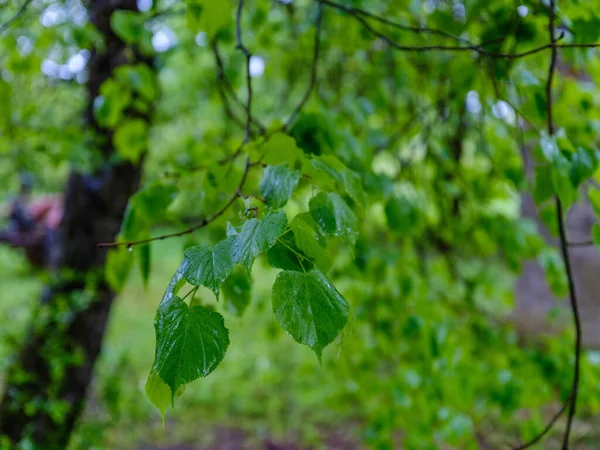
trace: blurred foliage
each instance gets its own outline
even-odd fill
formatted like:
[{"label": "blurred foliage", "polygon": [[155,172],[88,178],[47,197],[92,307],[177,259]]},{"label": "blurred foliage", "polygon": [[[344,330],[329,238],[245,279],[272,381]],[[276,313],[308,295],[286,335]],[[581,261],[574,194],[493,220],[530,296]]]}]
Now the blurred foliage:
[{"label": "blurred foliage", "polygon": [[[253,53],[247,68],[243,52],[236,48],[235,5],[232,1],[160,1],[143,13],[118,12],[110,24],[123,41],[155,57],[156,71],[142,64],[120,68],[93,101],[96,119],[115,130],[113,140],[119,159],[145,159],[144,187],[130,202],[120,237],[123,242],[145,239],[207,220],[211,223],[181,240],[110,251],[106,279],[123,294],[114,316],[87,415],[73,448],[131,448],[133,441],[163,440],[179,422],[181,440],[198,439],[196,411],[203,410],[202,420],[249,428],[257,436],[291,436],[306,444],[325,445],[326,430],[337,428],[361,431],[353,438],[374,449],[479,448],[483,441],[501,446],[532,438],[545,426],[546,406],[555,406],[569,396],[573,361],[572,330],[523,346],[506,316],[513,306],[513,282],[525,260],[538,258],[556,295],[566,294],[565,266],[558,252],[546,244],[534,223],[519,216],[519,194],[531,191],[552,231],[556,229],[552,200],[557,195],[567,207],[587,194],[589,180],[600,183],[598,137],[600,120],[597,49],[562,48],[554,88],[555,135],[546,134],[548,51],[521,58],[493,57],[498,53],[519,53],[548,43],[548,8],[544,2],[519,5],[505,0],[450,2],[408,0],[340,2],[342,9],[308,0],[247,2],[242,17],[243,44]],[[85,60],[100,42],[79,0],[35,1],[0,37],[0,187],[7,195],[17,191],[20,171],[34,172],[39,191],[58,192],[69,168],[96,170],[100,164],[83,121]],[[559,3],[560,43],[591,43],[598,39],[598,13],[589,2],[577,1]],[[148,390],[163,410],[169,403],[157,374],[176,396],[180,386],[222,365],[214,375],[189,386],[168,411],[164,431],[143,396],[143,381],[152,364],[152,316],[174,271],[157,316],[157,356]],[[371,33],[343,7],[363,8],[403,25],[405,29],[370,21],[371,26],[403,46],[466,46],[465,41],[485,44],[486,51],[401,51]],[[600,412],[600,359],[591,351],[584,355],[577,416],[585,420]],[[310,84],[317,16],[322,8],[317,84],[291,127],[283,127]],[[222,344],[193,358],[207,316]],[[241,147],[245,134],[246,70],[251,70],[253,122],[250,127],[250,142]],[[152,127],[138,120],[122,120],[125,108],[144,111],[157,99]],[[136,263],[149,288],[126,282],[127,272]],[[195,334],[177,335],[173,307]],[[193,286],[186,303],[174,295],[186,279]],[[286,336],[277,321],[293,338],[315,350],[323,364]],[[0,17],[10,17],[19,6],[0,1]],[[31,297],[5,310],[26,315]],[[325,311],[289,307],[289,303],[333,306]],[[522,152],[531,154],[531,168],[525,166]],[[590,200],[597,207],[597,189],[590,190]],[[203,286],[223,293],[221,302]],[[424,31],[424,26],[445,31],[445,35]],[[277,278],[267,264],[284,270]],[[189,357],[187,366],[172,361]],[[148,138],[150,153],[141,154]],[[9,294],[22,288],[6,287]]]}]

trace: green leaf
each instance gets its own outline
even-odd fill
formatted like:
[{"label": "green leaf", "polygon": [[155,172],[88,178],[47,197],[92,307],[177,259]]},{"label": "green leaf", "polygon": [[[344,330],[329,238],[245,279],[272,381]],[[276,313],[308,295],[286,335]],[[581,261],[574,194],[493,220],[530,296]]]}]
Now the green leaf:
[{"label": "green leaf", "polygon": [[131,44],[137,42],[137,41],[141,35],[143,28],[143,16],[133,11],[117,10],[110,16],[110,21],[111,27],[115,34],[126,43]]},{"label": "green leaf", "polygon": [[131,119],[126,121],[121,125],[117,127],[113,136],[113,142],[117,151],[121,157],[134,163],[137,163],[142,154],[146,151],[148,143],[147,134],[147,124],[141,119]]},{"label": "green leaf", "polygon": [[124,42],[130,45],[137,44],[142,51],[146,54],[151,53],[152,49],[151,41],[153,33],[145,28],[145,19],[143,15],[137,12],[122,10],[116,10],[110,17],[110,24],[112,29],[119,38]]},{"label": "green leaf", "polygon": [[554,196],[554,188],[552,180],[552,168],[548,165],[544,165],[535,168],[535,174],[533,190],[533,196],[534,202],[538,205],[551,198]]},{"label": "green leaf", "polygon": [[543,269],[551,291],[558,297],[564,297],[568,291],[568,287],[564,264],[562,259],[556,249],[550,248],[545,248],[540,253],[538,257],[540,264]]},{"label": "green leaf", "polygon": [[248,151],[251,160],[255,161],[259,161],[264,164],[275,165],[286,163],[293,167],[295,163],[303,158],[303,153],[301,149],[297,147],[295,139],[279,131],[263,143],[257,142],[249,146]]},{"label": "green leaf", "polygon": [[233,10],[232,5],[229,0],[225,1],[217,2],[210,0],[188,0],[186,14],[188,27],[195,31],[204,31],[211,40],[217,32],[224,27],[231,21]]},{"label": "green leaf", "polygon": [[592,231],[591,229],[592,237],[593,241],[598,251],[600,252],[600,226],[596,223],[595,222],[592,226]]},{"label": "green leaf", "polygon": [[94,102],[93,109],[95,118],[101,126],[109,128],[115,127],[123,119],[123,112],[131,102],[131,92],[126,89],[122,84],[113,79],[108,79],[100,86],[100,95]]},{"label": "green leaf", "polygon": [[291,335],[294,340],[309,347],[321,358],[322,350],[336,338],[347,323],[349,310],[349,305],[326,277],[316,268],[307,273],[302,273],[294,271],[283,271],[278,274],[272,290],[272,302],[273,312],[283,329]]},{"label": "green leaf", "polygon": [[574,20],[572,27],[574,34],[575,42],[581,44],[594,43],[600,36],[600,19],[596,17],[591,17],[589,20],[579,19]]},{"label": "green leaf", "polygon": [[155,76],[148,65],[140,63],[133,66],[129,65],[118,67],[115,71],[115,77],[124,85],[128,87],[133,92],[140,94],[142,98],[149,102],[153,101],[156,96]]},{"label": "green leaf", "polygon": [[109,249],[105,266],[105,278],[110,287],[116,292],[121,291],[126,282],[133,263],[133,253],[122,247]]},{"label": "green leaf", "polygon": [[189,283],[195,286],[202,285],[212,290],[218,298],[219,296],[219,289],[233,269],[234,265],[231,255],[231,247],[232,237],[216,244],[213,249],[206,245],[195,246],[187,249],[185,252],[185,259],[189,260],[184,276]]},{"label": "green leaf", "polygon": [[420,212],[414,202],[401,195],[400,197],[393,197],[385,204],[385,210],[388,226],[393,230],[402,235],[412,234],[413,233],[420,228],[421,220]]},{"label": "green leaf", "polygon": [[157,408],[160,411],[164,427],[165,411],[172,402],[172,395],[169,387],[160,377],[153,368],[151,370],[145,385],[145,392],[148,398]]},{"label": "green leaf", "polygon": [[319,173],[324,174],[336,183],[332,188],[342,190],[346,193],[359,205],[364,207],[366,204],[366,195],[359,175],[344,165],[340,160],[333,156],[329,155],[314,157],[312,161],[312,166],[318,171],[313,174],[313,182],[325,182],[325,186],[328,186]]},{"label": "green leaf", "polygon": [[161,305],[167,302],[182,288],[186,281],[185,276],[190,262],[188,259],[184,258],[177,269],[172,278],[165,292],[161,301]]},{"label": "green leaf", "polygon": [[307,213],[300,213],[290,223],[290,228],[294,234],[296,247],[304,254],[313,260],[317,267],[326,273],[331,267],[332,261],[326,249],[326,244],[324,240],[317,230],[317,225],[311,215]]},{"label": "green leaf", "polygon": [[269,264],[273,267],[289,270],[304,272],[313,268],[315,264],[295,246],[295,236],[291,233],[287,232],[280,237],[272,248],[267,253]]},{"label": "green leaf", "polygon": [[178,388],[200,377],[205,377],[211,373],[222,360],[229,345],[229,331],[225,328],[223,317],[218,313],[199,306],[189,307],[180,297],[174,296],[159,306],[155,322],[156,340],[156,354],[153,368],[163,381],[170,387],[172,399]]},{"label": "green leaf", "polygon": [[270,213],[260,220],[256,219],[251,219],[244,223],[239,232],[233,240],[231,247],[231,256],[235,264],[241,264],[250,273],[254,260],[260,253],[268,251],[275,243],[278,237],[285,231],[287,223],[287,217],[283,211],[279,211],[274,213]]},{"label": "green leaf", "polygon": [[337,193],[329,193],[321,192],[310,200],[309,204],[311,215],[324,233],[333,236],[342,237],[353,245],[356,239],[357,231],[356,232],[357,223],[357,219],[353,211]]},{"label": "green leaf", "polygon": [[555,158],[552,169],[552,179],[555,192],[567,209],[572,204],[576,198],[577,192],[573,185],[571,175],[571,164],[564,156],[560,155]]},{"label": "green leaf", "polygon": [[576,188],[582,183],[592,176],[598,164],[598,157],[596,151],[579,148],[570,154],[571,163],[570,172],[570,177],[573,187]]},{"label": "green leaf", "polygon": [[588,193],[588,197],[597,218],[600,218],[600,189],[590,187],[587,192]]},{"label": "green leaf", "polygon": [[149,237],[151,225],[165,219],[165,211],[170,202],[175,191],[174,187],[160,182],[154,182],[139,191],[130,198],[123,222],[121,231],[124,240],[129,241],[137,240]]},{"label": "green leaf", "polygon": [[131,198],[130,202],[136,211],[138,217],[142,220],[149,222],[155,221],[159,212],[167,208],[172,199],[176,189],[171,185],[158,182],[153,182],[143,189],[139,191]]},{"label": "green leaf", "polygon": [[139,264],[141,277],[145,287],[147,287],[151,268],[151,247],[150,243],[144,243],[139,246],[139,252],[138,250],[139,258]]},{"label": "green leaf", "polygon": [[242,315],[249,304],[251,299],[251,280],[245,271],[240,268],[233,271],[222,286],[222,292],[227,310],[232,314],[238,316]]},{"label": "green leaf", "polygon": [[289,169],[285,163],[277,166],[267,166],[259,186],[261,195],[269,206],[276,208],[280,208],[284,206],[292,195],[297,185],[300,178],[300,173]]}]

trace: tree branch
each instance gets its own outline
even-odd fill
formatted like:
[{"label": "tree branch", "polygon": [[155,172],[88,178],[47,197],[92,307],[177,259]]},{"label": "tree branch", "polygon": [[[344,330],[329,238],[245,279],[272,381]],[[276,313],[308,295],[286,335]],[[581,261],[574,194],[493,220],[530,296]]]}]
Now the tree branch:
[{"label": "tree branch", "polygon": [[473,45],[473,44],[470,40],[451,34],[439,29],[424,27],[415,27],[403,25],[386,18],[361,9],[347,6],[328,0],[319,0],[319,3],[321,3],[331,7],[345,12],[352,15],[360,15],[397,29],[418,34],[429,34],[436,35]]},{"label": "tree branch", "polygon": [[547,433],[551,430],[554,425],[562,415],[570,403],[571,394],[567,399],[562,405],[560,409],[554,415],[550,420],[544,429],[536,436],[530,440],[526,443],[513,448],[513,450],[524,450],[532,447],[542,440]]},{"label": "tree branch", "polygon": [[[220,95],[225,103],[227,100],[225,93],[229,94],[234,103],[245,109],[246,105],[239,99],[225,73],[225,67],[216,40],[211,45],[212,50],[215,57],[215,61],[217,65],[217,73],[218,79],[221,83],[221,86],[218,86],[220,90]],[[244,125],[243,121],[236,116],[233,118],[234,113],[229,103],[227,101],[227,107],[229,111],[225,112],[237,123],[243,127]],[[252,119],[252,123],[258,130],[261,135],[265,133],[265,128],[254,116]]]},{"label": "tree branch", "polygon": [[[575,355],[573,379],[572,383],[569,408],[566,427],[563,439],[563,449],[568,449],[569,443],[569,438],[576,409],[577,397],[579,388],[581,345],[582,332],[580,318],[577,295],[569,255],[566,227],[564,221],[563,206],[558,194],[555,198],[557,219],[562,257],[564,261],[569,291],[569,298],[572,310],[575,330],[575,345],[574,349]],[[553,119],[553,108],[552,85],[558,54],[557,48],[553,47],[551,53],[551,58],[546,88],[547,104],[547,130],[549,135],[553,135],[555,130]],[[550,0],[549,11],[549,23],[548,27],[550,39],[553,44],[555,43],[554,31],[555,27],[556,0]]]},{"label": "tree branch", "polygon": [[[249,170],[252,165],[247,157],[246,159],[245,168],[239,184],[234,194],[224,206],[212,215],[189,228],[185,230],[142,240],[125,242],[99,243],[98,247],[114,247],[125,246],[129,248],[136,245],[164,239],[186,235],[204,227],[211,223],[223,214],[235,201],[239,197],[243,198],[242,189],[246,181]],[[236,48],[240,49],[246,57],[247,98],[246,109],[245,135],[243,143],[233,155],[218,162],[224,162],[231,161],[241,154],[244,147],[249,141],[251,132],[252,120],[252,85],[250,71],[250,62],[252,55],[248,48],[243,44],[241,26],[241,17],[243,9],[243,0],[239,0],[236,18],[236,35],[237,43]]]},{"label": "tree branch", "polygon": [[202,220],[198,223],[187,229],[182,231],[166,234],[150,238],[134,241],[123,242],[101,243],[97,244],[98,247],[119,247],[123,246],[130,248],[136,245],[142,244],[174,237],[178,237],[190,234],[199,229],[203,228],[213,222],[227,211],[230,206],[234,203],[237,198],[242,197],[241,191],[246,181],[251,164],[247,158],[242,177],[235,192],[225,205],[220,209],[209,217]]},{"label": "tree branch", "polygon": [[297,116],[308,100],[317,82],[317,72],[319,55],[322,24],[323,7],[321,2],[319,2],[317,16],[315,24],[315,35],[313,49],[313,56],[311,68],[311,74],[308,87],[297,106],[295,107],[287,121],[285,122],[284,129],[288,129],[295,120]]},{"label": "tree branch", "polygon": [[[566,227],[564,221],[564,215],[562,202],[557,194],[555,201],[561,253],[565,266],[566,275],[568,283],[569,297],[573,315],[576,336],[575,341],[575,353],[574,372],[570,395],[559,410],[545,428],[533,439],[519,449],[527,448],[538,442],[550,431],[557,420],[568,407],[568,414],[566,427],[563,439],[562,449],[569,449],[569,437],[576,409],[577,396],[579,387],[581,347],[581,337],[582,333],[576,289],[569,254]],[[548,27],[552,50],[546,86],[546,95],[547,131],[549,135],[554,135],[555,127],[553,119],[553,103],[552,86],[558,54],[558,46],[555,45],[556,39],[554,35],[556,6],[555,0],[550,0],[549,9],[549,22]]]},{"label": "tree branch", "polygon": [[593,240],[588,240],[586,241],[579,241],[569,242],[566,244],[570,247],[584,247],[591,246],[595,244]]},{"label": "tree branch", "polygon": [[355,8],[351,8],[326,0],[315,0],[326,5],[344,12],[351,16],[373,35],[383,40],[393,48],[400,51],[407,52],[416,52],[439,51],[454,52],[473,51],[485,56],[493,58],[516,59],[532,55],[548,49],[567,48],[596,48],[600,47],[600,43],[572,44],[558,44],[554,41],[526,51],[518,53],[505,53],[488,51],[479,45],[472,44],[464,46],[431,45],[425,46],[407,46],[399,44],[388,36],[373,28],[363,17],[364,14],[373,19],[377,18],[380,22],[388,20],[365,11],[358,12]]},{"label": "tree branch", "polygon": [[244,0],[239,0],[236,17],[236,42],[237,40],[236,48],[242,51],[246,57],[246,77],[247,85],[246,122],[244,142],[245,143],[249,142],[252,120],[252,86],[250,69],[250,65],[252,54],[247,47],[243,44],[241,25],[241,21],[244,3]]},{"label": "tree branch", "polygon": [[15,14],[7,20],[7,21],[0,25],[0,34],[1,34],[5,31],[24,14],[27,8],[32,2],[34,0],[25,0],[24,2]]}]

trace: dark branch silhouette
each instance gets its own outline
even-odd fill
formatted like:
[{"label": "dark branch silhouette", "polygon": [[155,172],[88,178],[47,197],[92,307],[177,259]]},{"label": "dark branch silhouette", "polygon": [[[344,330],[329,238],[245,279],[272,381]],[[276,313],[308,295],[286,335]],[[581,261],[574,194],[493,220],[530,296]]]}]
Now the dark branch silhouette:
[{"label": "dark branch silhouette", "polygon": [[5,31],[25,13],[27,8],[32,2],[34,0],[25,0],[24,2],[15,14],[12,16],[6,21],[0,25],[0,34],[1,34]]},{"label": "dark branch silhouette", "polygon": [[288,129],[293,123],[299,113],[308,101],[317,81],[317,73],[319,56],[320,46],[320,40],[322,25],[322,16],[323,12],[322,3],[318,3],[318,10],[315,25],[315,36],[313,50],[313,55],[311,67],[311,73],[309,83],[307,89],[299,102],[290,115],[284,126],[284,129]]},{"label": "dark branch silhouette", "polygon": [[[564,214],[562,202],[557,194],[555,200],[561,254],[565,265],[566,276],[568,283],[569,299],[572,310],[576,337],[575,342],[575,356],[573,380],[569,396],[560,409],[542,431],[534,438],[517,449],[522,449],[530,447],[541,440],[551,429],[561,415],[568,408],[567,422],[562,446],[565,450],[569,448],[569,439],[576,408],[577,396],[579,388],[581,345],[581,337],[582,333],[576,289],[570,261],[566,228],[564,221]],[[552,86],[558,55],[558,48],[555,44],[556,40],[554,35],[556,6],[555,0],[550,0],[549,9],[549,22],[548,27],[551,44],[551,55],[546,86],[546,94],[547,132],[551,137],[555,132],[555,126],[553,118],[553,101]]]},{"label": "dark branch silhouette", "polygon": [[365,11],[358,12],[355,8],[351,8],[326,0],[316,0],[321,3],[346,13],[352,17],[364,27],[368,31],[375,36],[383,40],[387,43],[394,49],[405,52],[424,52],[433,51],[452,52],[473,51],[485,56],[493,58],[516,59],[532,55],[548,49],[565,48],[596,48],[600,47],[600,43],[570,44],[559,44],[553,41],[541,46],[519,53],[505,53],[488,51],[479,45],[472,44],[464,46],[431,45],[419,46],[408,46],[399,44],[388,36],[372,27],[363,17],[376,18],[381,22],[388,20]]},{"label": "dark branch silhouette", "polygon": [[[411,32],[417,34],[429,34],[436,35],[473,45],[471,41],[465,38],[448,33],[442,30],[426,27],[414,27],[400,24],[391,20],[359,8],[352,7],[328,0],[320,0],[319,3],[326,5],[353,15],[360,15],[378,22],[403,31]],[[493,42],[491,40],[485,44]],[[493,40],[502,39],[504,38],[498,38]]]},{"label": "dark branch silhouette", "polygon": [[246,122],[244,142],[245,143],[249,142],[252,120],[252,86],[250,66],[252,54],[248,48],[244,45],[242,36],[241,23],[244,4],[244,0],[239,0],[236,17],[236,48],[242,51],[246,58],[246,73],[247,89],[246,118]]},{"label": "dark branch silhouette", "polygon": [[595,244],[592,240],[587,240],[589,241],[582,241],[568,242],[568,246],[571,247],[582,247],[591,246]]},{"label": "dark branch silhouette", "polygon": [[[225,67],[219,50],[217,41],[214,41],[211,45],[217,67],[217,79],[221,83],[217,85],[222,99],[227,105],[228,110],[226,113],[238,124],[243,127],[245,126],[243,120],[236,116],[227,99],[226,94],[228,94],[235,104],[244,109],[246,106],[238,97],[225,73]],[[261,124],[257,118],[252,117],[252,123],[258,130],[261,135],[265,133],[265,126]]]},{"label": "dark branch silhouette", "polygon": [[567,400],[563,403],[561,407],[554,415],[550,420],[542,431],[532,439],[526,443],[513,448],[513,450],[524,450],[532,447],[541,441],[548,432],[552,429],[554,425],[562,415],[570,403],[571,396],[569,396]]}]

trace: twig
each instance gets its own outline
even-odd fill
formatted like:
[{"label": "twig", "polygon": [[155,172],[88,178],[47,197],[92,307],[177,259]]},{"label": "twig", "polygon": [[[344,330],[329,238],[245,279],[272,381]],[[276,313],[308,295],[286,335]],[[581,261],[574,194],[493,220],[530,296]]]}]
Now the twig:
[{"label": "twig", "polygon": [[246,57],[246,75],[247,89],[246,118],[246,122],[244,142],[245,143],[249,142],[252,120],[252,86],[250,69],[250,65],[252,54],[247,47],[243,44],[241,25],[241,21],[244,3],[244,0],[239,0],[236,17],[236,48],[242,51]]},{"label": "twig", "polygon": [[375,29],[353,8],[346,7],[326,0],[316,0],[326,5],[340,10],[347,13],[372,34],[387,42],[391,47],[399,51],[410,52],[445,51],[450,52],[473,51],[485,56],[493,58],[516,59],[532,55],[548,49],[567,48],[596,48],[600,47],[600,43],[572,44],[558,44],[554,41],[526,51],[518,53],[505,53],[489,51],[478,45],[456,46],[435,45],[421,46],[409,46],[401,45],[386,35]]},{"label": "twig", "polygon": [[588,240],[586,241],[581,241],[569,242],[567,243],[568,247],[582,247],[591,246],[595,244],[593,240]]},{"label": "twig", "polygon": [[403,25],[386,18],[358,8],[346,6],[329,0],[319,0],[319,3],[321,3],[336,9],[344,11],[350,14],[357,14],[368,18],[397,29],[418,34],[432,34],[460,41],[472,45],[471,41],[465,38],[451,34],[439,29],[424,27],[415,27]]},{"label": "twig", "polygon": [[219,73],[217,76],[217,89],[220,97],[223,104],[224,111],[227,117],[228,117],[236,124],[243,129],[245,126],[244,122],[237,116],[231,107],[224,88],[224,84],[221,79]]},{"label": "twig", "polygon": [[9,26],[20,18],[25,12],[27,8],[32,2],[34,0],[25,0],[24,2],[15,14],[7,20],[7,21],[0,25],[0,34],[7,30]]},{"label": "twig", "polygon": [[[221,92],[229,94],[234,103],[245,109],[246,105],[239,99],[225,73],[225,67],[216,41],[213,41],[211,47],[214,54],[218,72],[217,75],[222,84],[219,88]],[[252,123],[259,131],[261,135],[265,133],[266,128],[254,116],[252,119]],[[236,119],[232,119],[243,126],[244,126],[243,122],[236,115]],[[226,101],[225,95],[221,95],[224,101]],[[229,107],[231,114],[234,114],[233,110]]]},{"label": "twig", "polygon": [[241,191],[246,181],[249,170],[251,165],[249,160],[247,159],[242,177],[233,195],[223,207],[209,217],[205,219],[185,230],[173,233],[166,234],[150,238],[134,241],[122,242],[100,243],[96,245],[99,247],[118,247],[123,246],[130,248],[136,245],[142,244],[154,241],[168,239],[166,238],[178,237],[189,234],[208,225],[213,222],[227,211],[227,210],[241,195]]},{"label": "twig", "polygon": [[571,394],[565,401],[560,408],[549,421],[543,430],[537,435],[526,443],[516,447],[513,447],[513,450],[524,450],[532,447],[543,439],[546,434],[551,430],[554,425],[562,415],[570,403],[571,399]]},{"label": "twig", "polygon": [[[567,236],[564,220],[563,205],[558,194],[555,199],[561,254],[564,261],[569,293],[569,299],[573,314],[576,335],[575,344],[575,355],[574,372],[570,395],[560,409],[544,429],[533,439],[519,449],[527,448],[538,442],[550,431],[557,420],[568,407],[567,423],[563,439],[562,449],[568,450],[570,433],[576,409],[577,396],[579,387],[581,344],[581,327],[576,289],[569,256]],[[552,84],[556,67],[558,52],[554,35],[555,21],[555,0],[550,0],[549,9],[549,22],[548,26],[552,50],[546,86],[546,93],[547,103],[546,107],[547,117],[547,131],[549,135],[553,135],[555,131],[553,116],[553,107]]]},{"label": "twig", "polygon": [[562,202],[557,195],[556,200],[556,205],[561,251],[565,265],[569,290],[569,298],[572,309],[576,336],[575,337],[575,358],[573,379],[571,389],[571,396],[565,432],[563,440],[563,449],[568,449],[571,429],[576,410],[577,396],[579,388],[581,349],[581,341],[582,333],[578,303],[574,281],[569,257],[567,240],[563,214]]},{"label": "twig", "polygon": [[[569,291],[569,298],[572,310],[575,330],[575,353],[574,370],[571,391],[571,396],[565,432],[563,439],[563,449],[568,449],[569,445],[569,439],[573,421],[576,410],[577,398],[579,388],[580,368],[581,344],[582,333],[577,296],[569,255],[567,236],[564,220],[563,206],[558,194],[555,198],[557,219],[562,257],[564,261]],[[549,135],[554,135],[552,85],[558,54],[557,48],[553,46],[552,50],[547,83],[546,87],[547,105],[547,130]],[[548,27],[551,43],[555,42],[554,32],[555,24],[556,0],[550,0],[549,10],[549,23]]]},{"label": "twig", "polygon": [[394,133],[390,136],[383,142],[379,144],[375,147],[375,154],[378,154],[387,149],[395,142],[400,138],[405,135],[408,130],[418,121],[423,120],[422,111],[414,115],[402,126]]},{"label": "twig", "polygon": [[317,16],[315,24],[315,34],[313,50],[313,56],[311,68],[311,74],[308,87],[297,106],[295,107],[287,121],[285,122],[284,129],[288,129],[295,120],[297,116],[308,100],[317,82],[317,74],[320,44],[320,40],[322,25],[322,3],[319,1]]}]

